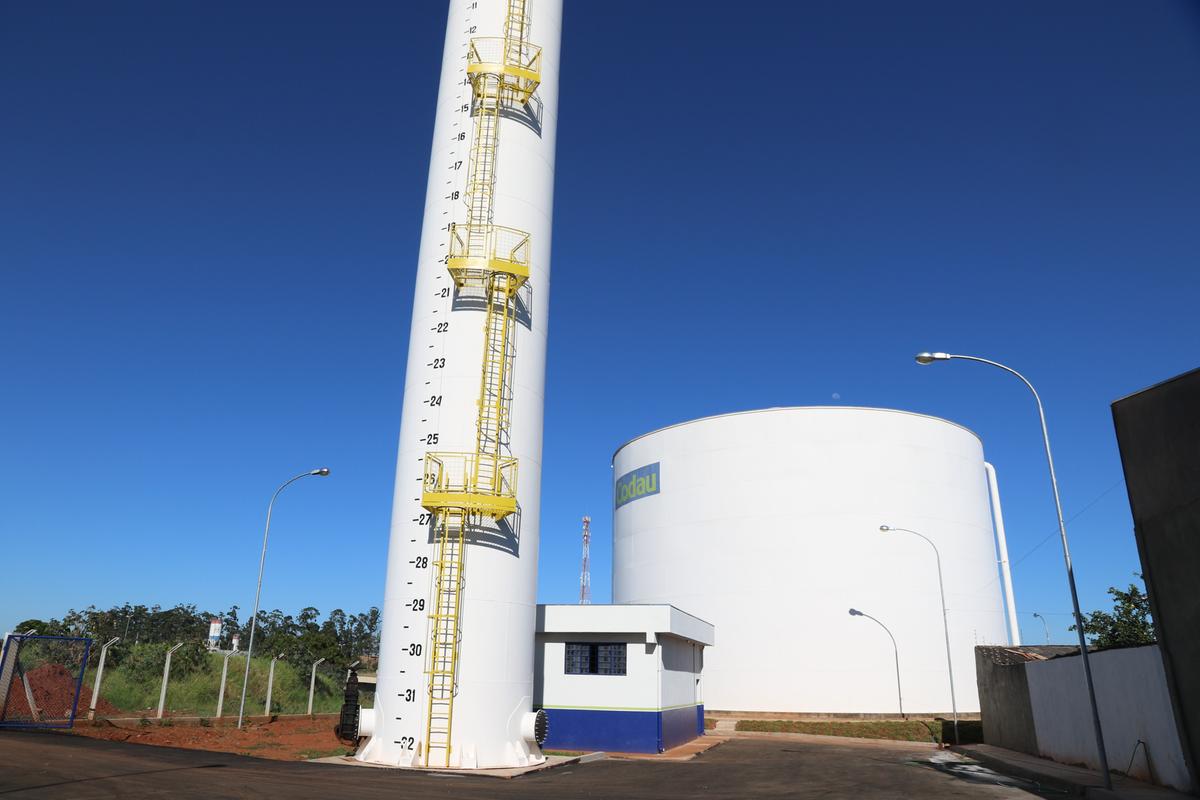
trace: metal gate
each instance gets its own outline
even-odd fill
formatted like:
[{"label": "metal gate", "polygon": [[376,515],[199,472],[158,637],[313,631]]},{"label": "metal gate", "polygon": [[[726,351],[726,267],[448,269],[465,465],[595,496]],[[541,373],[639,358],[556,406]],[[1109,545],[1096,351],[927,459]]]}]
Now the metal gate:
[{"label": "metal gate", "polygon": [[90,651],[91,639],[82,637],[28,635],[7,635],[0,660],[0,728],[70,728],[76,716],[81,687]]}]

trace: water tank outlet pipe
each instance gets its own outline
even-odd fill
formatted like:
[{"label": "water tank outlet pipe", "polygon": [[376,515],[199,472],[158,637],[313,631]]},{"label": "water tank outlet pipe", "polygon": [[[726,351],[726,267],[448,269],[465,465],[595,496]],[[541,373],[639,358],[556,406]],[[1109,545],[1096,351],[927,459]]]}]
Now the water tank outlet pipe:
[{"label": "water tank outlet pipe", "polygon": [[548,733],[548,720],[544,710],[538,709],[537,711],[524,714],[521,721],[521,735],[526,741],[533,742],[540,748],[545,741]]},{"label": "water tank outlet pipe", "polygon": [[1021,642],[1006,539],[995,470],[992,464],[984,462],[990,495],[999,560],[1003,583],[1011,646],[1020,646]]},{"label": "water tank outlet pipe", "polygon": [[375,732],[375,709],[371,708],[360,708],[359,712],[358,729],[359,738],[367,738],[373,736]]}]

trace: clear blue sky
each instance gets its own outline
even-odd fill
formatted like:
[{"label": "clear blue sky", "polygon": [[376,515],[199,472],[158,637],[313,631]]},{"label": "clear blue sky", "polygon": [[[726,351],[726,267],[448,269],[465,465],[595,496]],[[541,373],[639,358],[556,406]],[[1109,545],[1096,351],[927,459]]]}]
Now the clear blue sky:
[{"label": "clear blue sky", "polygon": [[[919,369],[910,354],[927,348],[986,355],[1024,370],[1045,396],[1068,516],[1080,581],[1084,607],[1108,606],[1105,587],[1128,582],[1138,565],[1108,406],[1111,400],[1197,365],[1200,229],[1200,14],[1186,2],[817,2],[726,5],[568,0],[565,23],[546,416],[540,599],[573,602],[577,591],[580,515],[594,516],[593,579],[597,601],[609,598],[611,452],[632,435],[696,416],[773,405],[838,403],[902,408],[944,416],[977,430],[999,472],[1025,636],[1039,640],[1041,610],[1064,640],[1069,604],[1057,542],[1052,509],[1033,405],[1019,382],[965,362]],[[267,607],[359,610],[380,603],[409,317],[445,11],[442,3],[164,3],[7,3],[0,10],[0,540],[0,627],[92,604],[193,602],[215,610],[251,603],[265,504],[276,484],[302,470],[328,464],[334,476],[295,485],[278,505],[263,601]]]}]

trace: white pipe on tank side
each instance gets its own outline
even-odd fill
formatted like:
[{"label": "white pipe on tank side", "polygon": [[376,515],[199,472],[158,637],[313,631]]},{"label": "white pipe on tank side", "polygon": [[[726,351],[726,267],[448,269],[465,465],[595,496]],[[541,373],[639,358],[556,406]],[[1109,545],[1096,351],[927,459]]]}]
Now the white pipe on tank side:
[{"label": "white pipe on tank side", "polygon": [[1020,646],[1021,642],[1009,561],[1005,532],[995,471],[994,466],[985,460],[984,465],[988,483],[1000,566],[1003,582],[1011,646]]}]

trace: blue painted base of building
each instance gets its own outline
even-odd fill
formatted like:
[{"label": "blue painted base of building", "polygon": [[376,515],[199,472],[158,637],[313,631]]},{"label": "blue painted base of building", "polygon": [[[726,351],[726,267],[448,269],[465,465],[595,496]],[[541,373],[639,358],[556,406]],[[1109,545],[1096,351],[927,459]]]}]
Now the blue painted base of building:
[{"label": "blue painted base of building", "polygon": [[548,721],[548,733],[543,749],[596,750],[619,752],[658,753],[676,747],[704,734],[704,705],[697,705],[658,711],[639,711],[544,708]]}]

